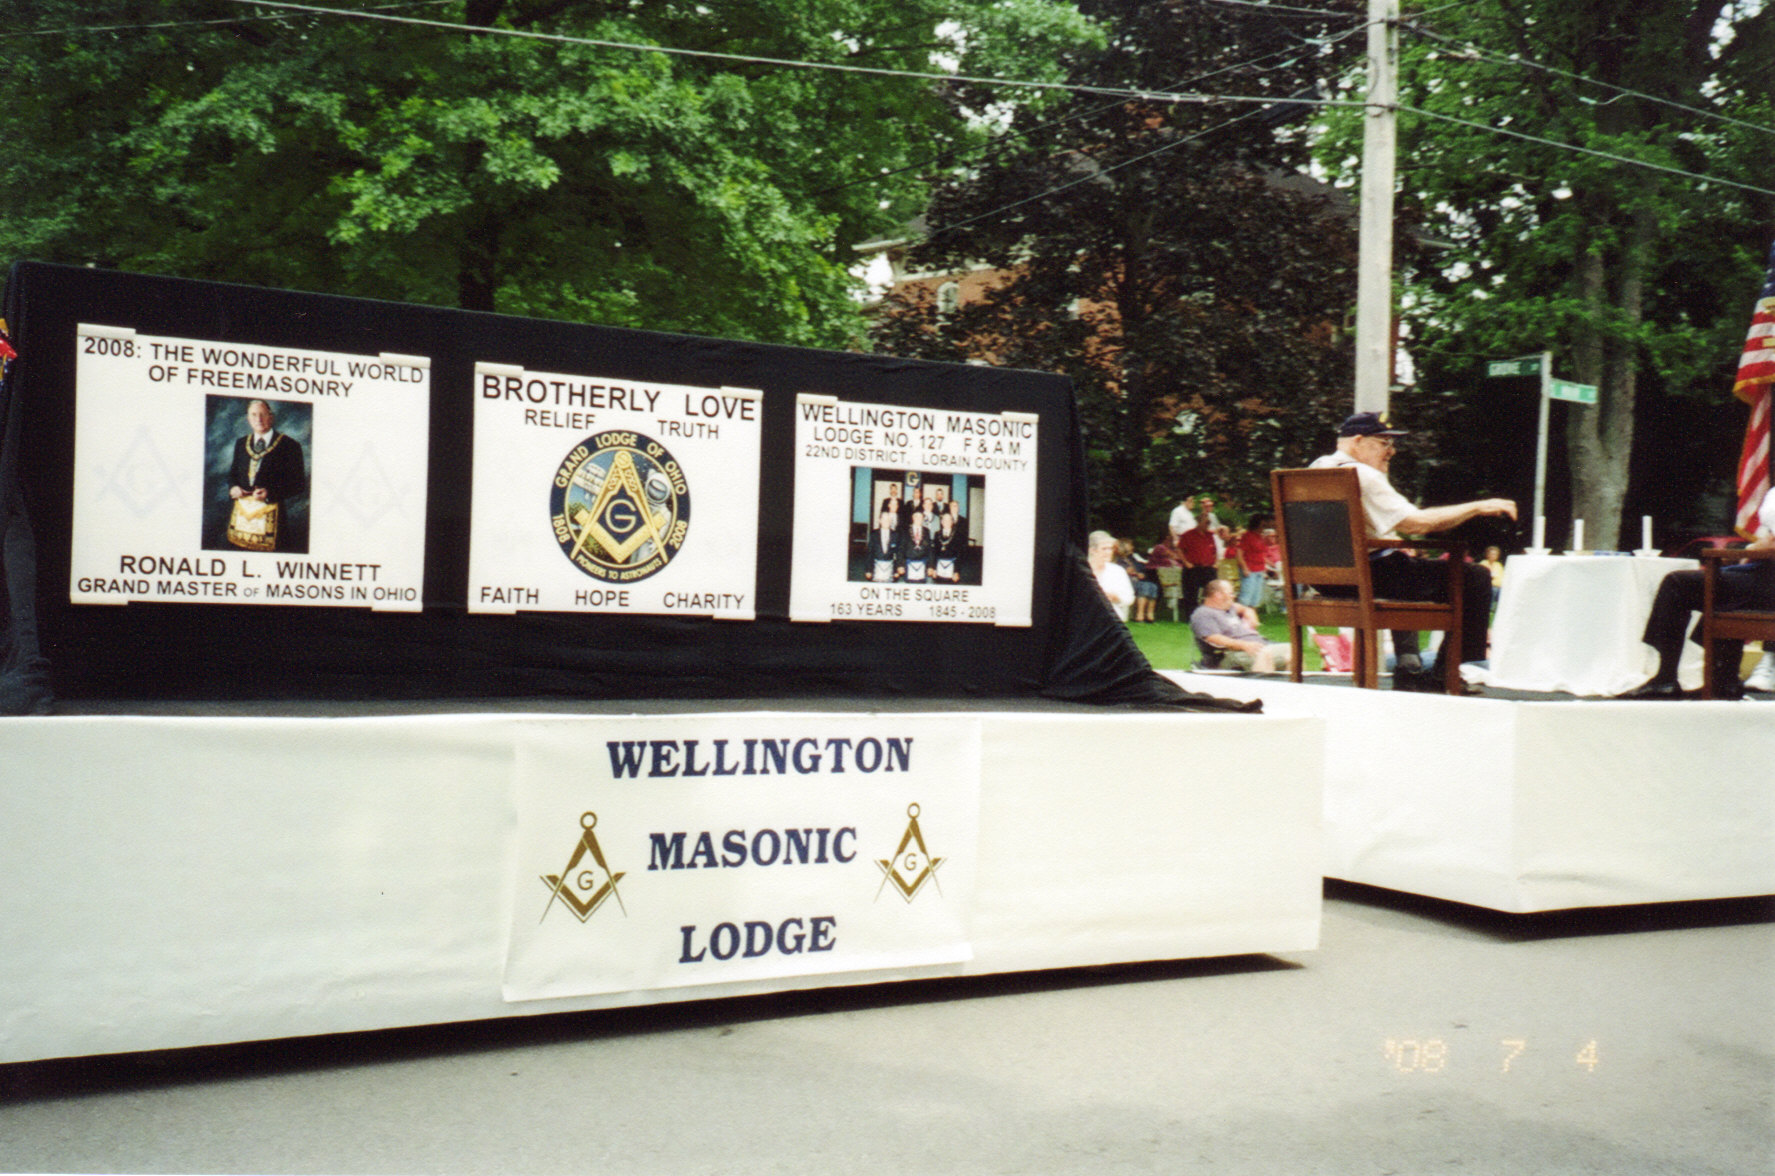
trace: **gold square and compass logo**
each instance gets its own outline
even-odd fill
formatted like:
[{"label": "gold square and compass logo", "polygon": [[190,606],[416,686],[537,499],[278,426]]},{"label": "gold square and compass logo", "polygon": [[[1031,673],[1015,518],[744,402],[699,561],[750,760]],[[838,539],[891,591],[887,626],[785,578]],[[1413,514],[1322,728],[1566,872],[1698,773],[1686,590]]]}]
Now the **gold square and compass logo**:
[{"label": "gold square and compass logo", "polygon": [[559,900],[583,924],[610,898],[614,896],[626,915],[617,887],[626,872],[611,872],[594,832],[597,818],[595,813],[585,812],[580,819],[582,832],[567,864],[559,875],[542,875],[541,879],[550,890],[550,897],[542,915],[544,920]]},{"label": "gold square and compass logo", "polygon": [[551,520],[555,537],[564,554],[583,574],[615,583],[633,583],[656,573],[667,565],[683,545],[690,520],[690,496],[682,467],[662,445],[647,436],[629,430],[613,430],[587,437],[565,457],[554,476],[550,502]]},{"label": "gold square and compass logo", "polygon": [[940,895],[942,887],[936,881],[936,872],[947,859],[930,855],[918,822],[920,806],[914,802],[907,808],[908,824],[891,859],[877,859],[876,863],[883,873],[883,881],[878,889],[877,898],[891,883],[908,904],[928,881],[932,883]]}]

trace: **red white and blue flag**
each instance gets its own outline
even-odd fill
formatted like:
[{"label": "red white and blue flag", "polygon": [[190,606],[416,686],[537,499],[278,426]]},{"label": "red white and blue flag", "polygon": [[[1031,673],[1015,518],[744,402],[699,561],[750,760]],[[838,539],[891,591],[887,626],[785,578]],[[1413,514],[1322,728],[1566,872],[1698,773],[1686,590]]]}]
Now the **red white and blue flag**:
[{"label": "red white and blue flag", "polygon": [[1757,301],[1735,381],[1734,394],[1751,408],[1737,476],[1736,530],[1746,537],[1754,536],[1757,526],[1756,513],[1771,484],[1770,450],[1771,428],[1771,392],[1775,382],[1775,246],[1772,246],[1766,280]]}]

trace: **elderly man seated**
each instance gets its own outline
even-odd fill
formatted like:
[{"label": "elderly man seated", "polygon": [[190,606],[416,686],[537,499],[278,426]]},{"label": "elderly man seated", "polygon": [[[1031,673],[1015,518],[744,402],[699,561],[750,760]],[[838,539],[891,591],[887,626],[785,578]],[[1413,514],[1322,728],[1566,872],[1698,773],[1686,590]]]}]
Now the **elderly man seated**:
[{"label": "elderly man seated", "polygon": [[1191,629],[1200,645],[1212,652],[1205,661],[1238,669],[1265,673],[1288,668],[1292,649],[1286,644],[1266,643],[1257,628],[1258,618],[1252,609],[1236,602],[1234,586],[1225,579],[1213,579],[1206,587],[1202,604],[1193,611],[1190,620]]}]

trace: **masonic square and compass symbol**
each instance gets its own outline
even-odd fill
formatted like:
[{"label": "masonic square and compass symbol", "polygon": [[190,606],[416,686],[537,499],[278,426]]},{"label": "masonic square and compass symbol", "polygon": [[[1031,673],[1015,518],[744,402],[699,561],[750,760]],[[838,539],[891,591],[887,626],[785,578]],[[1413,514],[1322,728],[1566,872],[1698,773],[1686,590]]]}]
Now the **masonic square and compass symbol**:
[{"label": "masonic square and compass symbol", "polygon": [[556,901],[563,902],[581,923],[585,923],[605,901],[614,896],[619,906],[623,906],[617,887],[625,872],[611,872],[594,833],[597,818],[595,813],[585,812],[580,819],[582,834],[566,866],[559,875],[542,875],[541,879],[551,892],[542,917],[546,918]]},{"label": "masonic square and compass symbol", "polygon": [[[877,895],[891,883],[909,904],[926,882],[935,883],[936,872],[947,859],[933,856],[928,852],[918,821],[920,806],[914,802],[907,807],[908,824],[893,857],[889,859],[877,859],[876,863],[883,873],[883,880]],[[936,889],[941,893],[941,886],[937,884]]]},{"label": "masonic square and compass symbol", "polygon": [[661,444],[646,436],[627,430],[613,430],[586,438],[567,455],[554,476],[550,502],[551,520],[556,540],[566,557],[585,574],[613,583],[632,583],[660,571],[678,553],[687,535],[690,513],[688,486],[681,466]]}]

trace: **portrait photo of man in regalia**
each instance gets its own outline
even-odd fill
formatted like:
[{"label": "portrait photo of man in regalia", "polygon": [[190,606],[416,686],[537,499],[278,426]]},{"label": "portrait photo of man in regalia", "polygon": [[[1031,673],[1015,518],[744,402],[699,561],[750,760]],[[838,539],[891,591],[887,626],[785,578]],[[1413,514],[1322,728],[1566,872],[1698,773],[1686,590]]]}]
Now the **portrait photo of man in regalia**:
[{"label": "portrait photo of man in regalia", "polygon": [[231,397],[208,396],[205,409],[205,466],[202,547],[206,549],[304,554],[309,550],[310,456],[312,449],[312,406],[305,403]]}]

